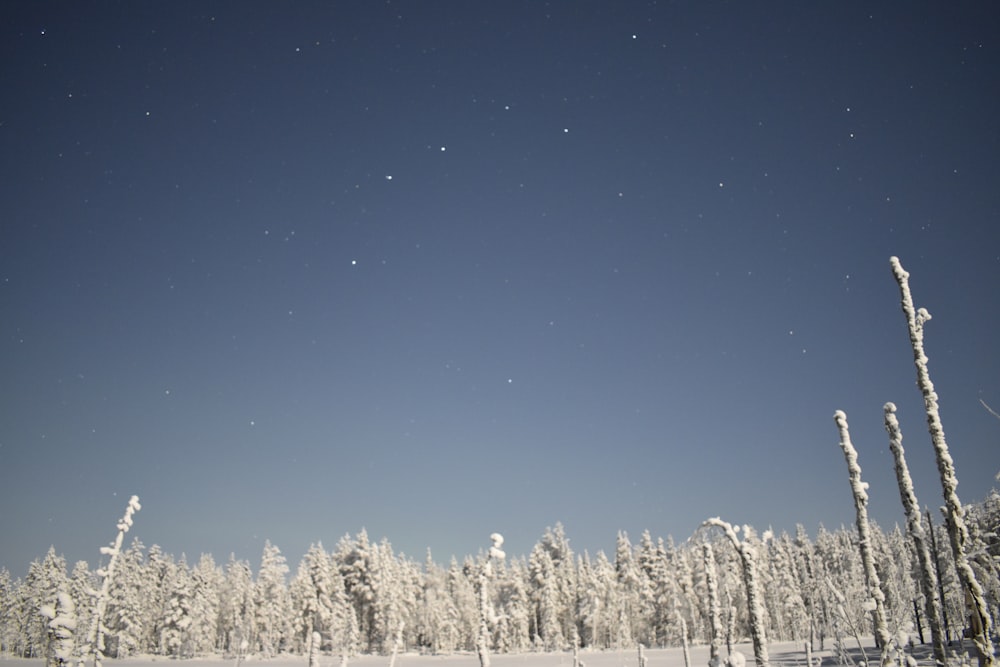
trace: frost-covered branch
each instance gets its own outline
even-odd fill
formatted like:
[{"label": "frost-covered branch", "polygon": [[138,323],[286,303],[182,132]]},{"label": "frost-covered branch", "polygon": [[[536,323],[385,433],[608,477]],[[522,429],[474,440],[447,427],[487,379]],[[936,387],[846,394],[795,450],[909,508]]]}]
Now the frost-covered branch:
[{"label": "frost-covered branch", "polygon": [[874,563],[867,510],[868,498],[868,484],[861,479],[861,469],[858,463],[857,453],[851,441],[846,415],[843,411],[837,410],[834,416],[840,435],[840,445],[845,455],[856,511],[856,519],[859,538],[859,547],[870,599],[875,604],[872,611],[875,627],[875,634],[881,653],[881,666],[886,667],[894,661],[889,647],[892,641],[885,617],[885,598]]},{"label": "frost-covered branch", "polygon": [[756,562],[757,554],[753,546],[746,540],[740,541],[737,533],[738,527],[734,527],[717,516],[703,522],[702,526],[712,526],[721,528],[740,556],[745,586],[747,590],[747,602],[750,619],[751,638],[753,642],[756,667],[767,667],[769,662],[765,630],[764,612],[758,582]]},{"label": "frost-covered branch", "polygon": [[982,399],[980,397],[979,401],[988,412],[992,415],[998,419],[1000,419],[1000,414],[990,406]]},{"label": "frost-covered branch", "polygon": [[890,448],[894,457],[896,474],[901,500],[907,521],[907,528],[916,552],[921,591],[924,597],[924,612],[930,626],[935,659],[940,664],[945,664],[946,660],[941,612],[937,592],[938,585],[927,537],[923,527],[919,505],[905,458],[902,443],[902,434],[896,414],[896,406],[889,401],[884,407],[884,421],[890,442]]},{"label": "frost-covered branch", "polygon": [[995,663],[994,649],[990,637],[990,617],[983,591],[967,558],[966,547],[969,536],[957,490],[958,483],[953,460],[950,454],[939,412],[937,395],[929,375],[928,360],[923,348],[923,332],[925,323],[932,319],[929,313],[925,308],[915,309],[908,281],[909,275],[903,268],[897,256],[890,259],[894,276],[900,288],[901,304],[907,323],[917,376],[917,383],[923,396],[929,431],[935,453],[945,504],[946,520],[958,578],[964,589],[969,614],[970,634],[976,649],[980,667],[992,667]]},{"label": "frost-covered branch", "polygon": [[[118,532],[115,540],[110,547],[101,547],[101,554],[109,556],[108,566],[97,570],[98,576],[102,577],[102,584],[100,590],[96,592],[93,617],[87,639],[87,645],[94,658],[94,667],[101,667],[103,658],[104,629],[103,620],[106,609],[112,579],[125,535],[133,524],[133,514],[141,509],[138,496],[132,495],[129,501],[124,516],[117,524]],[[83,667],[84,659],[81,655],[79,666]]]}]

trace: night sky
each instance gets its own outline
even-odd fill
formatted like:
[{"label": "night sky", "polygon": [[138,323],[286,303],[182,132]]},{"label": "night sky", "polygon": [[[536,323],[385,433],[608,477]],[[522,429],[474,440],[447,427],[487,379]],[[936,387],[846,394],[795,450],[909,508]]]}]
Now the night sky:
[{"label": "night sky", "polygon": [[296,564],[314,540],[328,547],[363,528],[417,560],[476,554],[498,530],[510,555],[526,554],[547,527],[561,521],[575,551],[612,551],[618,530],[684,540],[708,517],[789,531],[852,524],[855,510],[832,413],[845,409],[871,495],[870,513],[885,529],[903,520],[881,410],[896,401],[920,503],[936,509],[942,500],[890,256],[900,256],[918,304],[932,313],[925,340],[964,503],[984,499],[1000,470],[1000,422],[980,401],[1000,411],[1000,12],[994,2],[451,2],[18,2],[0,7],[0,564],[19,577],[50,548],[94,567],[132,493],[144,504],[130,535],[175,555],[246,558],[256,567],[266,538]]}]

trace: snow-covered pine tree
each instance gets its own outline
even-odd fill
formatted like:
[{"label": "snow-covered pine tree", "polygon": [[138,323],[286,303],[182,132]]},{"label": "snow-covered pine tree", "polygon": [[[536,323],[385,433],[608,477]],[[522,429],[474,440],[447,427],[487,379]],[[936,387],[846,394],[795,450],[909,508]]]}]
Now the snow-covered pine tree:
[{"label": "snow-covered pine tree", "polygon": [[905,458],[905,451],[902,445],[902,433],[896,414],[896,405],[888,401],[884,406],[884,424],[889,436],[890,448],[894,457],[896,475],[901,499],[907,523],[907,532],[913,544],[916,556],[920,588],[924,603],[924,614],[930,628],[935,661],[943,665],[946,661],[945,645],[938,592],[937,579],[931,555],[928,539],[924,529],[919,505]]},{"label": "snow-covered pine tree", "polygon": [[640,571],[636,565],[632,545],[626,532],[620,531],[617,536],[615,553],[616,597],[613,623],[617,626],[616,643],[619,650],[633,645],[639,633],[638,623],[640,614],[642,584]]},{"label": "snow-covered pine tree", "polygon": [[62,586],[57,593],[55,604],[45,605],[41,608],[41,616],[47,620],[47,644],[45,652],[46,667],[62,667],[70,664],[74,656],[75,643],[74,639],[77,622],[75,606],[66,586]]},{"label": "snow-covered pine tree", "polygon": [[901,294],[901,306],[907,323],[917,376],[917,383],[923,396],[928,427],[936,457],[945,505],[948,531],[958,577],[964,590],[969,620],[971,638],[975,647],[980,667],[992,667],[995,663],[995,655],[991,637],[991,626],[989,610],[981,587],[969,562],[966,547],[969,537],[961,502],[957,494],[958,483],[953,460],[949,451],[939,411],[938,398],[929,374],[928,361],[923,344],[924,325],[931,320],[931,315],[925,308],[915,309],[908,282],[909,274],[903,268],[898,257],[890,257],[890,263]]},{"label": "snow-covered pine tree", "polygon": [[240,661],[255,638],[255,608],[253,576],[249,563],[242,560],[238,561],[231,554],[226,567],[221,599],[220,622],[223,639],[222,650],[235,657]]},{"label": "snow-covered pine tree", "polygon": [[54,607],[58,591],[67,584],[66,561],[62,556],[56,554],[54,547],[50,547],[45,557],[41,561],[35,560],[30,564],[27,576],[22,587],[27,636],[26,641],[26,657],[44,657],[48,641],[48,619],[40,611],[45,607]]},{"label": "snow-covered pine tree", "polygon": [[[807,638],[809,633],[809,615],[805,604],[799,571],[799,564],[795,554],[796,549],[792,538],[785,532],[771,540],[769,546],[773,584],[769,587],[776,592],[771,596],[774,608],[779,611],[783,625],[777,629],[780,636],[787,641]],[[768,635],[774,637],[773,633]]]},{"label": "snow-covered pine tree", "polygon": [[474,650],[478,627],[478,607],[475,592],[474,580],[476,569],[474,561],[470,557],[465,559],[462,565],[453,557],[451,560],[447,575],[447,588],[450,600],[449,613],[445,628],[447,642],[462,650]]},{"label": "snow-covered pine tree", "polygon": [[124,658],[139,652],[153,648],[144,644],[146,614],[143,610],[153,603],[145,589],[143,575],[144,559],[142,542],[137,539],[120,555],[115,578],[110,585],[105,620],[106,630],[105,641],[109,654],[117,658]]},{"label": "snow-covered pine tree", "polygon": [[14,653],[14,648],[17,642],[17,624],[15,620],[16,612],[15,587],[9,571],[4,567],[0,567],[0,655],[6,656]]},{"label": "snow-covered pine tree", "polygon": [[734,527],[717,516],[706,520],[701,526],[712,526],[721,528],[740,557],[747,597],[747,603],[750,620],[750,629],[754,650],[756,667],[767,667],[769,660],[767,645],[763,602],[758,584],[757,563],[757,551],[748,539],[740,540]]},{"label": "snow-covered pine tree", "polygon": [[[103,658],[104,640],[104,618],[110,587],[125,535],[133,524],[133,515],[141,509],[138,496],[134,495],[129,498],[125,513],[117,525],[118,533],[110,547],[101,547],[101,553],[110,557],[107,565],[96,572],[102,579],[101,587],[96,593],[93,605],[93,612],[90,629],[88,633],[86,642],[94,661],[94,667],[101,667]],[[82,667],[84,659],[81,653],[80,667]]]},{"label": "snow-covered pine tree", "polygon": [[193,626],[192,600],[193,596],[193,581],[183,553],[180,560],[173,569],[169,583],[160,641],[161,650],[167,655],[176,658],[188,658],[193,657],[191,641],[191,633]]},{"label": "snow-covered pine tree", "polygon": [[539,542],[532,550],[529,560],[532,593],[535,608],[536,634],[541,639],[546,650],[558,650],[566,644],[560,621],[560,599],[556,575],[556,568],[550,553]]},{"label": "snow-covered pine tree", "polygon": [[320,633],[320,641],[324,632],[329,635],[331,631],[333,612],[333,604],[331,596],[333,588],[332,575],[332,562],[320,543],[313,543],[309,548],[299,565],[298,570],[289,587],[295,625],[294,633],[298,641],[312,649],[314,631]]},{"label": "snow-covered pine tree", "polygon": [[892,663],[892,640],[885,617],[885,598],[875,566],[875,560],[871,549],[872,545],[867,511],[868,499],[867,489],[869,485],[861,480],[861,472],[856,451],[851,441],[846,415],[843,411],[837,410],[834,416],[840,435],[840,445],[845,455],[856,512],[856,521],[859,538],[859,547],[868,590],[868,598],[873,604],[872,614],[874,622],[876,639],[880,649],[880,664],[885,667]]},{"label": "snow-covered pine tree", "polygon": [[448,615],[447,608],[448,599],[446,577],[446,571],[434,562],[429,548],[424,563],[415,621],[415,629],[418,646],[434,654],[442,652],[441,639],[441,630]]},{"label": "snow-covered pine tree", "polygon": [[673,623],[672,619],[673,603],[675,597],[676,583],[670,568],[670,564],[666,545],[663,538],[657,538],[653,567],[650,583],[652,591],[652,613],[650,622],[656,646],[668,646],[670,633]]},{"label": "snow-covered pine tree", "polygon": [[360,646],[363,650],[372,651],[379,649],[376,643],[375,603],[376,597],[373,578],[373,546],[370,542],[366,529],[362,529],[353,540],[347,534],[340,540],[335,551],[334,559],[338,564],[348,597],[355,612],[359,636]]},{"label": "snow-covered pine tree", "polygon": [[286,581],[288,567],[285,558],[277,547],[266,540],[255,587],[255,598],[257,637],[260,650],[265,657],[273,657],[281,651],[289,629],[290,603]]},{"label": "snow-covered pine tree", "polygon": [[163,653],[161,643],[163,631],[166,624],[166,615],[168,607],[168,600],[177,565],[172,555],[164,553],[161,547],[153,543],[148,550],[143,567],[139,589],[141,593],[141,634],[140,651],[145,652]]},{"label": "snow-covered pine tree", "polygon": [[500,568],[496,585],[498,590],[497,600],[500,608],[497,647],[498,651],[509,653],[525,652],[530,645],[530,638],[528,617],[530,612],[530,601],[526,587],[526,566],[523,559],[514,559],[508,567],[505,560]]},{"label": "snow-covered pine tree", "polygon": [[220,597],[224,578],[222,571],[217,567],[211,554],[201,554],[196,565],[190,570],[192,587],[191,608],[192,625],[190,631],[191,650],[197,654],[212,653],[222,644],[218,633],[221,601]]}]

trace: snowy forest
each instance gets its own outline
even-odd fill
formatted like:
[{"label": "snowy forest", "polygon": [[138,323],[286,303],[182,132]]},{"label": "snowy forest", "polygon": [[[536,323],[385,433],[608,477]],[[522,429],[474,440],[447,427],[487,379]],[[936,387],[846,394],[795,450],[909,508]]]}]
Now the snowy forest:
[{"label": "snowy forest", "polygon": [[932,316],[913,304],[905,271],[894,256],[890,259],[900,294],[943,492],[942,522],[936,524],[930,511],[921,512],[906,465],[893,403],[883,409],[907,526],[886,531],[867,519],[867,491],[844,411],[834,412],[857,514],[856,526],[830,531],[821,527],[813,540],[800,525],[794,536],[710,518],[681,545],[643,532],[636,545],[619,532],[614,555],[574,553],[560,523],[546,530],[527,556],[506,558],[499,533],[488,550],[441,566],[428,554],[422,563],[395,551],[387,538],[374,543],[364,531],[341,538],[331,551],[314,542],[293,572],[278,546],[266,542],[257,570],[233,556],[222,566],[206,553],[194,565],[136,541],[123,545],[140,501],[133,495],[111,546],[100,549],[109,561],[94,571],[82,560],[71,568],[53,547],[21,580],[0,568],[0,654],[45,660],[48,665],[84,664],[91,654],[97,667],[103,656],[157,655],[184,658],[207,655],[270,657],[309,654],[312,667],[320,650],[346,658],[359,654],[478,652],[482,667],[489,667],[489,653],[709,645],[712,665],[721,665],[720,646],[753,640],[756,666],[767,667],[767,642],[799,641],[822,651],[831,646],[839,656],[873,636],[885,667],[900,659],[906,645],[932,643],[937,664],[976,655],[980,667],[995,665],[992,631],[1000,613],[1000,495],[996,489],[981,502],[963,505],[956,494],[957,477],[945,440],[923,344],[923,327]]},{"label": "snowy forest", "polygon": [[[387,539],[374,543],[364,531],[342,538],[331,552],[314,543],[293,573],[278,546],[267,543],[255,572],[248,561],[232,559],[221,565],[206,553],[193,564],[136,541],[123,550],[109,592],[105,616],[105,653],[113,658],[144,654],[174,656],[306,653],[314,630],[322,630],[322,648],[335,653],[390,653],[396,649],[432,653],[475,650],[480,618],[477,583],[486,554],[440,565],[428,556],[422,563],[395,552]],[[559,523],[544,534],[527,556],[497,561],[490,588],[492,650],[499,652],[615,648],[640,644],[651,647],[710,642],[713,612],[722,622],[721,641],[743,641],[750,633],[747,602],[738,554],[723,534],[706,526],[681,545],[643,533],[634,545],[626,534],[619,534],[614,555],[574,553]],[[873,632],[856,529],[820,530],[812,540],[801,526],[794,536],[741,528],[741,540],[755,545],[767,636],[770,641],[811,640],[815,646],[854,646]],[[84,561],[71,567],[53,550],[32,564],[24,580],[12,581],[7,570],[0,570],[0,644],[5,655],[44,657],[52,605],[76,609],[76,627],[86,628],[97,576]],[[930,641],[912,542],[899,527],[885,531],[873,525],[870,535],[891,633],[916,642]],[[970,559],[994,615],[1000,603],[1000,544],[995,531],[1000,522],[1000,494],[995,493],[982,502],[966,506]],[[966,599],[955,572],[945,530],[940,524],[931,533],[948,639],[957,643],[967,629]]]}]

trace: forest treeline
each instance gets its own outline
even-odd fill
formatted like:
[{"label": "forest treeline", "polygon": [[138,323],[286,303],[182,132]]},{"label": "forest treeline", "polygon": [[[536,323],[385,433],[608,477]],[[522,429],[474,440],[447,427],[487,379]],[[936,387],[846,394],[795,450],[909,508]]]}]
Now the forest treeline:
[{"label": "forest treeline", "polygon": [[[184,657],[208,654],[269,656],[307,653],[314,632],[320,632],[322,649],[336,654],[387,653],[397,650],[443,653],[476,649],[481,608],[476,586],[486,554],[440,565],[429,556],[422,563],[395,552],[388,540],[373,542],[364,530],[354,536],[345,535],[330,552],[318,543],[311,546],[293,573],[278,547],[267,542],[255,573],[249,562],[232,557],[222,565],[206,554],[193,564],[136,541],[121,550],[103,614],[105,654],[113,658],[144,654]],[[496,562],[489,591],[490,649],[497,652],[678,645],[710,642],[712,617],[705,573],[712,567],[726,641],[745,641],[750,632],[745,590],[737,552],[719,531],[704,527],[681,545],[643,533],[636,544],[620,533],[614,555],[574,553],[561,524],[547,530],[528,555]],[[854,528],[820,529],[812,540],[800,526],[794,535],[741,528],[741,539],[755,546],[768,641],[811,640],[817,645],[852,647],[859,637],[872,635],[871,607]],[[13,580],[8,570],[0,569],[0,651],[11,656],[44,657],[54,614],[62,615],[69,644],[86,640],[71,628],[87,628],[100,573],[81,561],[68,570],[66,560],[51,549],[45,557],[32,563],[25,578]],[[873,525],[870,535],[893,637],[929,642],[912,541],[899,526],[887,532]],[[964,507],[970,534],[968,554],[987,597],[994,628],[1000,600],[1000,494],[994,491],[986,500]],[[946,531],[940,524],[933,529],[933,544],[949,640],[959,642],[967,623],[965,597],[954,569]]]}]

